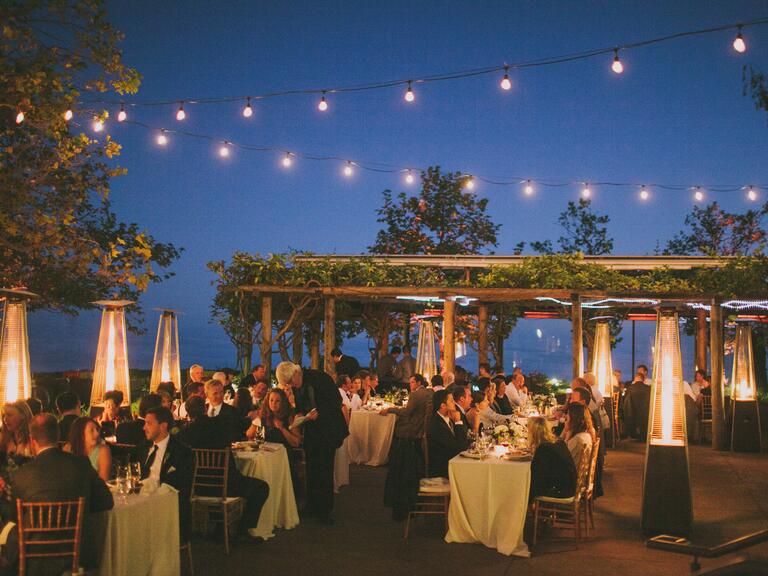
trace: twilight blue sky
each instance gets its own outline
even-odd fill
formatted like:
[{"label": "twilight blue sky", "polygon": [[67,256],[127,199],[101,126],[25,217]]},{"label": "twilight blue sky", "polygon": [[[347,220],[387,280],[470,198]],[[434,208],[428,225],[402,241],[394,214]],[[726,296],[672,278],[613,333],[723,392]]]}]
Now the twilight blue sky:
[{"label": "twilight blue sky", "polygon": [[[624,75],[610,72],[610,56],[512,73],[513,91],[500,91],[497,76],[418,86],[414,104],[404,103],[401,88],[366,93],[331,95],[329,112],[317,112],[315,96],[294,96],[257,102],[251,119],[240,116],[241,103],[187,107],[185,129],[243,143],[408,166],[432,165],[492,177],[517,176],[546,179],[680,183],[685,185],[768,183],[768,116],[742,95],[741,68],[746,62],[768,71],[768,25],[745,30],[749,51],[742,56],[732,51],[732,31],[664,43],[623,53]],[[768,1],[588,2],[561,1],[325,2],[108,2],[112,22],[125,33],[124,59],[144,75],[137,101],[238,95],[396,79],[540,58],[630,42],[677,32],[768,16]],[[227,159],[218,158],[215,144],[175,136],[164,150],[155,145],[153,132],[112,122],[107,129],[124,146],[120,161],[129,174],[113,182],[113,206],[123,219],[140,222],[157,238],[186,248],[173,280],[151,288],[145,299],[148,334],[130,340],[131,365],[150,366],[156,322],[153,306],[179,308],[183,366],[197,360],[210,368],[234,363],[234,352],[222,330],[208,322],[212,275],[204,267],[207,261],[227,258],[236,250],[266,253],[297,248],[316,252],[361,253],[372,243],[378,227],[374,214],[384,188],[403,189],[400,176],[363,172],[345,180],[339,163],[298,161],[289,172],[279,166],[279,156],[237,150]],[[693,204],[690,192],[655,191],[647,203],[637,201],[637,188],[594,188],[594,209],[610,214],[616,254],[648,254],[680,229]],[[476,193],[488,197],[491,217],[503,225],[496,253],[509,253],[518,241],[558,237],[556,218],[568,200],[578,199],[578,187],[539,188],[533,198],[524,197],[520,188],[481,184]],[[29,325],[34,370],[93,367],[99,314],[66,318],[38,313]],[[509,353],[525,364],[555,373],[568,364],[568,323],[524,321],[516,330]],[[174,106],[129,109],[130,117],[154,126],[177,128]],[[537,360],[536,327],[567,346],[548,361]],[[747,209],[742,192],[706,195],[735,212]],[[366,352],[364,341],[351,346],[362,361]],[[641,328],[644,355],[652,325]]]}]

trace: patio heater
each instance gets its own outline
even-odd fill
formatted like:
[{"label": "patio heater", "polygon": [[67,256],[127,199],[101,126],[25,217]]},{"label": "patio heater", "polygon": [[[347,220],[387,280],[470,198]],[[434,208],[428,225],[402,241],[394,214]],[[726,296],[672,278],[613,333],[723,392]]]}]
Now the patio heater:
[{"label": "patio heater", "polygon": [[433,376],[438,373],[435,345],[435,331],[434,326],[435,318],[427,317],[419,319],[419,330],[415,372],[423,376],[428,384]]},{"label": "patio heater", "polygon": [[103,307],[90,402],[90,407],[103,405],[105,393],[115,390],[123,391],[123,405],[130,405],[130,387],[125,318],[125,307],[134,302],[125,300],[116,300],[112,301],[98,301],[92,303]]},{"label": "patio heater", "polygon": [[592,360],[592,371],[595,376],[596,382],[600,391],[607,400],[610,400],[613,392],[613,373],[611,353],[611,343],[610,328],[607,322],[600,321],[596,325],[595,339]]},{"label": "patio heater", "polygon": [[688,454],[684,396],[678,317],[675,312],[662,310],[658,312],[654,353],[653,378],[643,487],[642,526],[646,534],[667,534],[683,536],[690,534],[693,520]]},{"label": "patio heater", "polygon": [[739,325],[736,329],[731,389],[732,435],[731,447],[732,451],[753,452],[760,452],[762,448],[761,441],[761,429],[759,415],[759,406],[757,401],[751,329],[748,325]]},{"label": "patio heater", "polygon": [[4,311],[0,336],[0,406],[31,397],[31,375],[27,326],[27,300],[37,296],[33,293],[17,289],[12,290],[0,290],[0,294],[5,300]]},{"label": "patio heater", "polygon": [[161,382],[173,382],[177,388],[182,386],[181,377],[178,332],[178,320],[175,310],[163,309],[159,319],[150,384],[150,391],[154,393]]}]

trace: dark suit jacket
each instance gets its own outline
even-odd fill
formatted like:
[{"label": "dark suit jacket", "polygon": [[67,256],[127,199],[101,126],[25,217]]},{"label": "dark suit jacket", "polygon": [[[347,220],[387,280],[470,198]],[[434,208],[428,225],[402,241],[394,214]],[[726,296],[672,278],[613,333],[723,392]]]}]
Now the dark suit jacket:
[{"label": "dark suit jacket", "polygon": [[467,432],[466,426],[454,424],[453,432],[440,415],[435,413],[430,422],[427,432],[429,463],[429,476],[434,477],[448,477],[448,461],[468,447]]},{"label": "dark suit jacket", "polygon": [[[172,486],[179,491],[179,508],[181,543],[187,543],[191,528],[191,505],[190,501],[194,466],[193,453],[189,447],[177,440],[174,436],[170,436],[168,445],[162,462],[160,474],[160,482]],[[148,443],[138,448],[138,457],[142,470],[142,477],[146,477],[149,473],[146,464],[153,443]]]},{"label": "dark suit jacket", "polygon": [[318,410],[318,418],[314,421],[308,421],[303,425],[304,443],[307,448],[313,445],[320,445],[329,449],[339,448],[349,433],[345,418],[341,409],[342,401],[338,389],[330,376],[324,372],[312,369],[303,369],[303,387],[294,389],[297,412],[306,414],[314,408]]},{"label": "dark suit jacket", "polygon": [[651,387],[641,382],[633,382],[629,387],[628,392],[625,396],[625,404],[624,409],[625,423],[628,433],[633,437],[642,441],[646,441],[648,424]]},{"label": "dark suit jacket", "polygon": [[80,416],[72,414],[67,414],[60,419],[59,423],[59,427],[60,441],[67,442],[69,441],[69,436],[71,427],[74,422]]},{"label": "dark suit jacket", "polygon": [[105,484],[87,459],[64,452],[57,448],[48,448],[31,461],[11,473],[11,489],[13,499],[19,498],[25,501],[43,501],[74,500],[81,496],[85,498],[86,510],[91,513],[111,509],[114,505],[112,495]]},{"label": "dark suit jacket", "polygon": [[389,412],[397,415],[397,419],[395,427],[394,435],[399,438],[421,438],[424,433],[427,406],[431,401],[434,390],[423,387],[421,387],[410,394],[408,402],[405,407],[394,407],[389,409]]},{"label": "dark suit jacket", "polygon": [[[229,433],[229,443],[239,440],[242,438],[247,427],[244,427],[244,420],[236,409],[232,406],[226,403],[222,403],[221,407],[218,414],[214,419],[219,420],[222,424],[226,423],[225,426]],[[209,412],[211,406],[206,402],[206,416]]]},{"label": "dark suit jacket", "polygon": [[137,419],[123,422],[118,425],[115,434],[118,443],[127,444],[140,445],[146,443],[146,437],[143,430],[144,420],[140,418]]},{"label": "dark suit jacket", "polygon": [[530,499],[540,495],[553,497],[564,498],[573,496],[576,488],[576,471],[574,463],[567,446],[563,441],[559,440],[555,442],[545,442],[538,447],[533,457],[531,465],[531,472]]},{"label": "dark suit jacket", "polygon": [[346,355],[342,355],[340,359],[336,364],[335,369],[337,375],[345,374],[351,378],[360,370],[359,362],[353,357]]},{"label": "dark suit jacket", "polygon": [[239,388],[246,388],[256,384],[256,380],[252,373],[251,373],[242,378],[239,384]]}]

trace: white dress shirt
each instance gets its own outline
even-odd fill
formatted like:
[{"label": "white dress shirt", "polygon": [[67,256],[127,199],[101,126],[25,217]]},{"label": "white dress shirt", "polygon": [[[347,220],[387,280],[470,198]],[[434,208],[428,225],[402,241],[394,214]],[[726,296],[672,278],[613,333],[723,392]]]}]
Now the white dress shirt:
[{"label": "white dress shirt", "polygon": [[[158,448],[156,455],[150,470],[149,478],[155,480],[160,485],[160,477],[163,459],[166,452],[169,441],[170,435],[167,435],[164,440],[154,443]],[[154,446],[150,448],[149,455],[154,450]]]},{"label": "white dress shirt", "polygon": [[517,389],[513,384],[507,385],[505,393],[509,401],[511,406],[521,406],[522,402],[521,395]]},{"label": "white dress shirt", "polygon": [[208,406],[207,413],[209,417],[217,417],[219,414],[221,410],[222,404],[220,404],[216,406],[209,404]]}]

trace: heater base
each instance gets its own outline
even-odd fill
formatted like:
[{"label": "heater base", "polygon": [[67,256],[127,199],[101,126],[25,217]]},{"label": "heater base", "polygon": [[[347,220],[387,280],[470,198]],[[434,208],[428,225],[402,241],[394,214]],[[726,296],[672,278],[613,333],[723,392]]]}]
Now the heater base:
[{"label": "heater base", "polygon": [[732,422],[732,432],[731,447],[732,451],[743,452],[761,452],[761,431],[759,415],[759,408],[756,401],[731,401]]},{"label": "heater base", "polygon": [[681,536],[687,536],[691,533],[693,520],[692,503],[687,446],[665,446],[649,444],[647,448],[643,489],[642,522],[643,532],[647,535],[667,534]]}]

